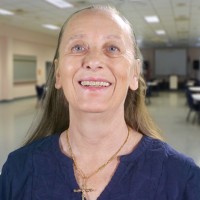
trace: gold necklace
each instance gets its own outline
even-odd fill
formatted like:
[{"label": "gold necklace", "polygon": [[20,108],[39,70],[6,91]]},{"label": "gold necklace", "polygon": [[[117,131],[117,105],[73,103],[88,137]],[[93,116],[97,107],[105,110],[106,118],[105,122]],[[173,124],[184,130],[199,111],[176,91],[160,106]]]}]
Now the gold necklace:
[{"label": "gold necklace", "polygon": [[86,193],[94,191],[94,189],[90,188],[91,189],[87,188],[87,182],[91,177],[95,175],[100,171],[103,169],[112,161],[117,157],[117,155],[125,145],[127,142],[130,134],[129,127],[128,128],[128,132],[127,136],[125,140],[118,150],[102,165],[100,167],[90,174],[86,176],[80,168],[78,167],[76,159],[74,155],[69,141],[68,130],[66,130],[66,134],[67,144],[69,148],[69,152],[71,157],[72,158],[74,167],[77,172],[81,177],[83,180],[82,186],[78,189],[74,189],[73,191],[77,193],[77,192],[81,192],[82,194],[82,200],[85,200],[86,196]]}]

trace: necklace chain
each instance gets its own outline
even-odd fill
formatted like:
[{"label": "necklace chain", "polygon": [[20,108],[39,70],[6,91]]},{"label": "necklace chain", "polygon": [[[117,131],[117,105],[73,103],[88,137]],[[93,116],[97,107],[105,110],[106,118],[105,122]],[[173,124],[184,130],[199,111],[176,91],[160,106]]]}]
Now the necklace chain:
[{"label": "necklace chain", "polygon": [[73,161],[73,163],[74,167],[77,172],[81,177],[83,179],[83,183],[80,189],[74,189],[74,192],[81,192],[82,194],[82,200],[85,200],[85,196],[87,192],[91,192],[95,190],[93,189],[86,189],[87,183],[87,182],[91,177],[95,175],[100,171],[105,168],[108,164],[116,158],[118,154],[125,145],[127,142],[130,134],[129,127],[128,128],[128,132],[127,136],[125,140],[116,152],[103,164],[93,172],[90,174],[86,176],[83,171],[79,168],[74,154],[73,153],[72,148],[69,141],[69,137],[68,130],[66,130],[66,135],[67,143],[69,150],[70,155]]}]

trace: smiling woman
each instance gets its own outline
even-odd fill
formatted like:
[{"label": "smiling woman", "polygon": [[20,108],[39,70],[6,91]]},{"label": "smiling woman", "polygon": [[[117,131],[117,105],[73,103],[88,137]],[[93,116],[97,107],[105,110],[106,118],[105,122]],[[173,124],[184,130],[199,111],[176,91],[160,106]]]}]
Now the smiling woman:
[{"label": "smiling woman", "polygon": [[136,43],[132,29],[128,21],[114,9],[106,6],[93,6],[76,12],[66,21],[61,30],[56,51],[47,85],[47,91],[41,111],[41,116],[33,127],[31,136],[23,147],[11,153],[3,168],[0,180],[0,200],[7,200],[45,200],[72,200],[97,200],[123,199],[158,200],[163,199],[178,200],[197,200],[200,195],[200,170],[192,160],[174,150],[162,140],[158,130],[148,113],[145,104],[145,85],[140,70],[142,63],[142,57]]}]

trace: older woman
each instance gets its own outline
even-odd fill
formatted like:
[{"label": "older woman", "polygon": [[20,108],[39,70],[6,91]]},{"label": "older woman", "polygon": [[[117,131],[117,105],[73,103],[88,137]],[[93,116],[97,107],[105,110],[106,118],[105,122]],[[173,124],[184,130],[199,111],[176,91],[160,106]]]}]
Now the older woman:
[{"label": "older woman", "polygon": [[145,107],[145,86],[140,74],[141,61],[139,52],[132,29],[128,21],[115,10],[104,6],[96,6],[81,10],[72,15],[64,24],[60,34],[51,72],[48,82],[48,88],[40,121],[26,145],[10,154],[8,159],[3,168],[0,183],[0,200],[7,200],[82,200],[112,200],[126,200],[130,199],[145,200],[197,200],[200,196],[200,170],[193,161],[178,153],[163,142]]}]

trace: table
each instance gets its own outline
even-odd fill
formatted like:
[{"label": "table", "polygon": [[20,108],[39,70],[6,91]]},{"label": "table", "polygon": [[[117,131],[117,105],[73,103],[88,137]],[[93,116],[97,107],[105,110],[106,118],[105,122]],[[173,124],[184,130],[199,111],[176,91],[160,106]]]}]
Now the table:
[{"label": "table", "polygon": [[153,81],[151,82],[147,82],[147,85],[153,87],[157,87],[158,85],[158,81]]},{"label": "table", "polygon": [[194,86],[195,82],[194,80],[189,80],[186,84],[187,87],[191,87]]},{"label": "table", "polygon": [[[192,94],[192,99],[193,97],[194,103],[195,103],[199,105],[200,105],[200,93],[195,93],[197,94]],[[200,111],[199,109],[198,116],[198,120],[200,124]]]},{"label": "table", "polygon": [[192,94],[192,97],[194,101],[200,103],[200,93],[195,93],[197,94]]},{"label": "table", "polygon": [[199,92],[200,94],[200,86],[192,86],[194,87],[189,87],[189,90],[192,92]]},{"label": "table", "polygon": [[158,93],[157,94],[158,96],[159,86],[159,80],[153,80],[155,81],[147,82],[148,91],[148,95],[147,95],[149,99],[149,103],[150,101],[150,96],[151,96],[153,91]]}]

